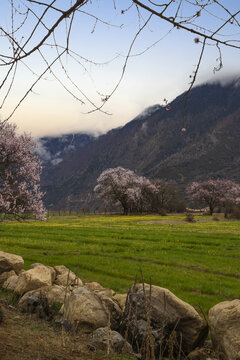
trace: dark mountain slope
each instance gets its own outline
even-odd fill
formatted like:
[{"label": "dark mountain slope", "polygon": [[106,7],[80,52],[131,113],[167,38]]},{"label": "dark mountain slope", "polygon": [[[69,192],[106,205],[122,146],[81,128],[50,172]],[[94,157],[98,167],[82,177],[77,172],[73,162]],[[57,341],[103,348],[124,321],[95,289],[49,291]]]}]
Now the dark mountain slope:
[{"label": "dark mountain slope", "polygon": [[150,116],[140,116],[121,128],[113,130],[84,146],[84,148],[74,152],[58,165],[52,169],[48,176],[42,179],[42,185],[47,193],[46,200],[48,204],[64,203],[66,198],[74,197],[76,201],[82,202],[88,195],[88,199],[99,175],[105,168],[120,166],[131,169],[150,178],[158,178],[171,179],[182,185],[197,179],[204,179],[210,177],[223,177],[240,179],[240,88],[233,85],[223,87],[219,85],[212,85],[208,84],[194,88],[189,95],[185,121],[186,133],[181,132],[183,112],[183,106],[182,95],[172,102],[170,111],[156,106],[156,111],[150,112]]},{"label": "dark mountain slope", "polygon": [[39,138],[36,140],[37,144],[36,151],[40,158],[44,167],[47,168],[54,166],[58,164],[69,154],[85,146],[89,142],[94,140],[93,136],[89,134],[77,133],[69,134],[59,136],[48,136]]}]

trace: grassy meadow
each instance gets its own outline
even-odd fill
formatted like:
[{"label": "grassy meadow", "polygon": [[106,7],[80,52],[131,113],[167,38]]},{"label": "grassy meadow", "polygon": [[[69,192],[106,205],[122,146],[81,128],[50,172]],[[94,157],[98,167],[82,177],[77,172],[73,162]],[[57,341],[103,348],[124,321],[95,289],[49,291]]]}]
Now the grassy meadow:
[{"label": "grassy meadow", "polygon": [[151,277],[152,284],[167,288],[184,300],[195,306],[199,305],[206,313],[211,306],[221,301],[240,298],[240,222],[221,219],[217,222],[208,216],[196,216],[196,223],[186,223],[184,215],[168,216],[102,216],[52,216],[45,222],[30,221],[26,222],[5,222],[0,224],[0,250],[21,255],[25,261],[25,269],[29,268],[30,264],[37,262],[52,266],[63,264],[79,275],[84,282],[96,281],[119,292],[126,292],[134,281],[135,275],[141,282],[140,269],[143,273],[145,282],[149,282]]}]

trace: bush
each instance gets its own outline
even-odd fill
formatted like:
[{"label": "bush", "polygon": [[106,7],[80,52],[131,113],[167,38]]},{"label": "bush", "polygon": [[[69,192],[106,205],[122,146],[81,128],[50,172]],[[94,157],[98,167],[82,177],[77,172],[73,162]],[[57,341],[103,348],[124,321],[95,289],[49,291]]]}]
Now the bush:
[{"label": "bush", "polygon": [[194,215],[190,213],[186,214],[186,216],[185,220],[188,222],[192,222],[192,223],[196,222]]}]

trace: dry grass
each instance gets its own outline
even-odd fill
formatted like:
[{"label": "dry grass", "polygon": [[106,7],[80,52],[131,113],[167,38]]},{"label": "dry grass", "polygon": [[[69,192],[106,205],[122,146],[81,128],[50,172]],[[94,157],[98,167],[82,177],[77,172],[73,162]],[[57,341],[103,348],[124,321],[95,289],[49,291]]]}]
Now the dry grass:
[{"label": "dry grass", "polygon": [[84,357],[87,350],[86,345],[86,339],[73,336],[70,337],[67,333],[61,334],[61,330],[56,330],[43,320],[32,318],[28,315],[4,308],[4,320],[0,327],[0,340],[1,344],[0,351],[0,360],[30,360],[34,359],[39,360],[49,360],[60,359],[58,360],[79,359],[81,355],[83,359],[88,357]]},{"label": "dry grass", "polygon": [[67,333],[60,328],[57,328],[45,321],[29,315],[20,313],[16,309],[1,305],[3,311],[4,317],[3,321],[0,325],[0,360],[104,360],[130,359],[126,356],[122,356],[113,354],[108,355],[105,353],[90,352],[88,348],[88,344],[90,340],[86,335]]}]

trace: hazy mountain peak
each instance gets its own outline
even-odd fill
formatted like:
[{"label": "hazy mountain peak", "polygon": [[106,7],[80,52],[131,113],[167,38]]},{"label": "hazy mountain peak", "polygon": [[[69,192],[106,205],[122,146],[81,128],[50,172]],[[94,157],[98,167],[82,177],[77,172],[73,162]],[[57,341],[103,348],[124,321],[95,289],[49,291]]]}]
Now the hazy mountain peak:
[{"label": "hazy mountain peak", "polygon": [[162,108],[162,106],[158,104],[157,104],[150,106],[143,110],[138,116],[133,119],[135,120],[142,120],[152,115],[156,112]]}]

